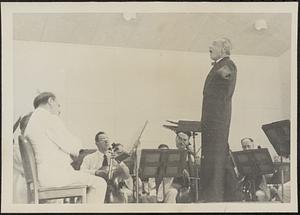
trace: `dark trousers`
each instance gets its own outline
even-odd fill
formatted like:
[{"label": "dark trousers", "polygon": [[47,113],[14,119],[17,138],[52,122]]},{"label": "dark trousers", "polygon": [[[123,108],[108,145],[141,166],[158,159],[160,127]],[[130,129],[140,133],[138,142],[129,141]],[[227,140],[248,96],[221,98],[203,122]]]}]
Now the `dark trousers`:
[{"label": "dark trousers", "polygon": [[[201,171],[200,178],[200,188],[199,192],[200,200],[207,202],[225,202],[242,201],[242,193],[239,185],[238,184],[238,180],[235,174],[232,163],[230,159],[229,155],[225,157],[225,160],[219,159],[216,155],[216,159],[215,161],[217,165],[211,169],[207,171]],[[210,175],[204,176],[205,172]],[[205,180],[201,184],[201,179]],[[204,168],[210,168],[209,166]]]}]

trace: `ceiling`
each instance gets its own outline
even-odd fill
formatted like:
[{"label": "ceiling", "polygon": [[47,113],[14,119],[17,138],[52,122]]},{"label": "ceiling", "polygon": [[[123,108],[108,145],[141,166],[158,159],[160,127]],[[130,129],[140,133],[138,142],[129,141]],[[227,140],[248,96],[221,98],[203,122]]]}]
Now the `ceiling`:
[{"label": "ceiling", "polygon": [[[136,18],[128,21],[125,20],[122,13],[33,13],[29,14],[14,14],[13,24],[14,30],[14,39],[18,40],[48,42],[57,42],[81,44],[121,47],[166,50],[198,52],[207,52],[209,46],[213,40],[219,37],[225,37],[230,38],[233,44],[232,54],[270,56],[279,56],[290,48],[291,38],[291,14],[283,13],[172,13],[137,13]],[[268,30],[258,31],[254,29],[253,25],[256,19],[266,19],[268,26]]]}]

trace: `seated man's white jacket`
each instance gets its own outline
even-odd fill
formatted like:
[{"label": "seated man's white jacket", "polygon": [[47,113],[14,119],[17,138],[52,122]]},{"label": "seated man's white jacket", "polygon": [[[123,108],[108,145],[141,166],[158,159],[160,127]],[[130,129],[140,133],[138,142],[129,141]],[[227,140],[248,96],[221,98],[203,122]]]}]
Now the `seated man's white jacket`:
[{"label": "seated man's white jacket", "polygon": [[25,136],[29,137],[35,152],[39,181],[41,186],[51,186],[68,184],[69,179],[73,178],[74,170],[70,164],[71,162],[70,153],[77,156],[82,146],[80,141],[68,131],[59,117],[42,108],[36,108],[29,121],[25,131]]},{"label": "seated man's white jacket", "polygon": [[[104,158],[104,154],[97,150],[96,152],[89,154],[86,156],[84,158],[80,168],[81,171],[89,173],[93,175],[95,175],[95,172],[101,168]],[[131,191],[133,184],[132,179],[131,177],[125,180],[124,181],[128,189],[129,188]],[[126,168],[126,169],[129,173],[129,170],[125,163],[123,162],[119,163],[119,164],[122,168]],[[113,162],[113,168],[112,166],[113,170],[115,165],[116,165],[116,161]]]},{"label": "seated man's white jacket", "polygon": [[97,170],[102,167],[102,165],[104,158],[104,154],[97,150],[97,151],[92,153],[85,156],[82,163],[80,167],[80,170],[91,174],[94,175]]}]

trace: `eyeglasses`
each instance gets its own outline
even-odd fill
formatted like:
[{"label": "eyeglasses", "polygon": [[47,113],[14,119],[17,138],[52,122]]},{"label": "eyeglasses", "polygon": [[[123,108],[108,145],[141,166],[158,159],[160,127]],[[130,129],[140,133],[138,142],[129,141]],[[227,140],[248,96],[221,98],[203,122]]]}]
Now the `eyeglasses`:
[{"label": "eyeglasses", "polygon": [[184,141],[188,141],[188,138],[184,138],[179,136],[177,136],[178,140]]},{"label": "eyeglasses", "polygon": [[99,138],[97,142],[108,143],[109,143],[109,139],[107,138]]}]

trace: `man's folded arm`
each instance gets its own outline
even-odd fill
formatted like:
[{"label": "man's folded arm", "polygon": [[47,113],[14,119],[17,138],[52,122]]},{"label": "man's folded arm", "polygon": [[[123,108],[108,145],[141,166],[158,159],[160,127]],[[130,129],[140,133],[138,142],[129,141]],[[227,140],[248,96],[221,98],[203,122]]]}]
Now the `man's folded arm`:
[{"label": "man's folded arm", "polygon": [[224,66],[220,68],[217,72],[220,76],[223,79],[228,80],[232,80],[234,75],[235,75],[236,70],[234,65],[224,65]]},{"label": "man's folded arm", "polygon": [[79,154],[80,149],[82,149],[82,146],[80,140],[71,134],[60,119],[59,117],[55,116],[54,115],[51,121],[47,130],[47,134],[50,140],[52,141],[60,148],[65,152],[73,155],[78,156]]}]

